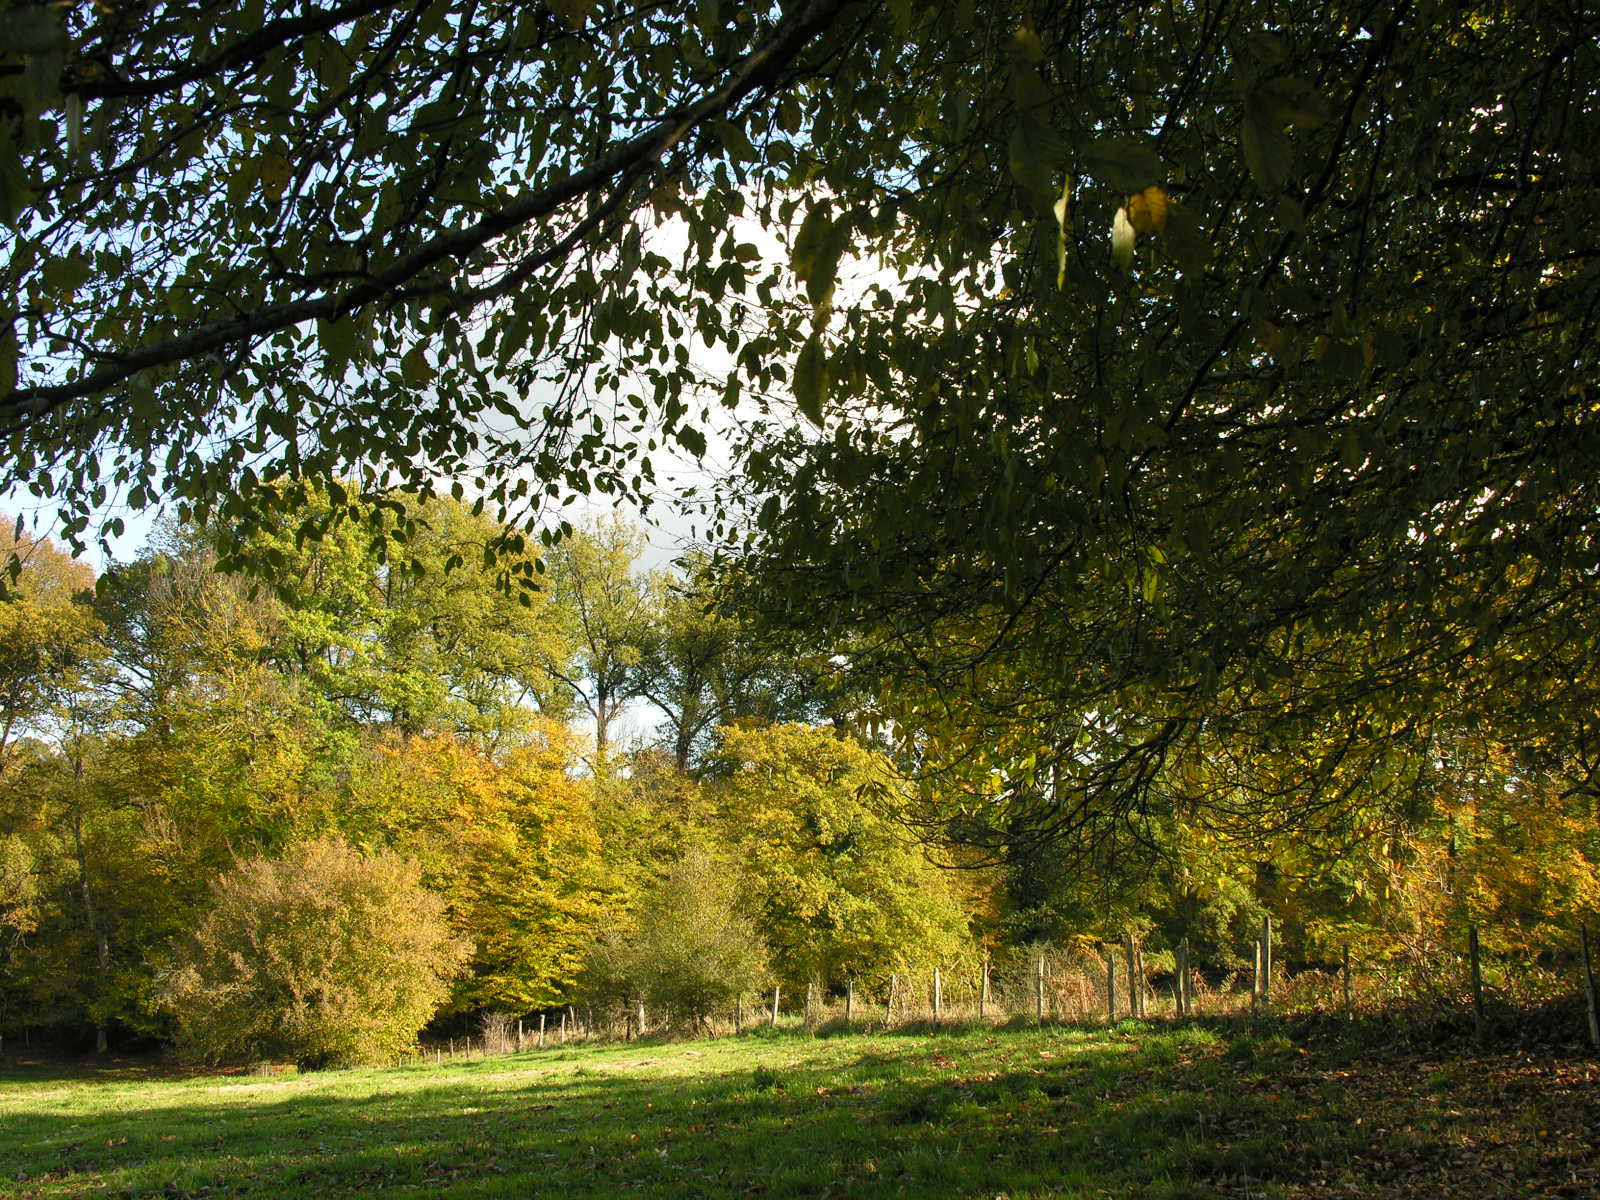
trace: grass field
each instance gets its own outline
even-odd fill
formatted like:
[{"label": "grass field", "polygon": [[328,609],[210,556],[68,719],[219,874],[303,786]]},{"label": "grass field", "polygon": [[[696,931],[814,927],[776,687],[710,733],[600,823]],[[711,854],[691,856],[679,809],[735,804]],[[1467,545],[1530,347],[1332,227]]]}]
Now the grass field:
[{"label": "grass field", "polygon": [[1144,1027],[1128,1024],[1111,1029],[984,1030],[820,1038],[767,1033],[712,1041],[569,1048],[435,1066],[278,1076],[174,1077],[132,1067],[71,1075],[34,1068],[0,1069],[0,1196],[272,1196],[274,1200],[387,1193],[450,1197],[739,1196],[1282,1197],[1600,1196],[1600,1066],[1579,1056],[1376,1051],[1334,1041],[1299,1044],[1282,1027]]}]

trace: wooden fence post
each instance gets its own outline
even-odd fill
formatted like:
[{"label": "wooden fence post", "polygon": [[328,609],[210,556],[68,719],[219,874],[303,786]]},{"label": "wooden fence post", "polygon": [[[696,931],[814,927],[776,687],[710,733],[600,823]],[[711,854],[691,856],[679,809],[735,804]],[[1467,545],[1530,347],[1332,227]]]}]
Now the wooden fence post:
[{"label": "wooden fence post", "polygon": [[1349,947],[1346,943],[1342,949],[1342,984],[1344,1009],[1347,1019],[1352,1015],[1352,987],[1350,953]]},{"label": "wooden fence post", "polygon": [[1189,977],[1189,944],[1186,936],[1180,940],[1176,954],[1177,976],[1175,983],[1175,993],[1179,1017],[1189,1017],[1192,1013],[1192,995]]},{"label": "wooden fence post", "polygon": [[1107,1003],[1108,1023],[1115,1023],[1116,1019],[1116,949],[1108,946],[1106,962],[1106,999]]},{"label": "wooden fence post", "polygon": [[940,967],[934,966],[933,971],[932,1005],[933,1009],[932,1019],[935,1025],[941,1024],[942,1018],[942,977]]},{"label": "wooden fence post", "polygon": [[1125,934],[1125,959],[1127,967],[1129,998],[1129,1016],[1137,1019],[1143,1016],[1140,975],[1137,966],[1137,946],[1133,933],[1130,931]]},{"label": "wooden fence post", "polygon": [[1036,1022],[1042,1025],[1045,1014],[1045,957],[1041,954],[1037,959],[1035,980]]},{"label": "wooden fence post", "polygon": [[735,1001],[734,1018],[734,1034],[742,1033],[743,1017],[743,1004],[742,995],[736,997]]},{"label": "wooden fence post", "polygon": [[1584,978],[1583,982],[1587,1005],[1588,1028],[1592,1045],[1600,1050],[1600,996],[1598,996],[1594,969],[1594,957],[1591,951],[1589,933],[1586,922],[1580,926]]},{"label": "wooden fence post", "polygon": [[1468,944],[1473,998],[1475,1039],[1483,1040],[1485,1022],[1482,985],[1481,960],[1478,926],[1471,924],[1468,929]]},{"label": "wooden fence post", "polygon": [[853,1017],[855,981],[852,977],[847,983],[845,1003],[845,1027],[847,1032],[851,1029]]},{"label": "wooden fence post", "polygon": [[[545,1044],[546,1026],[546,1014],[541,1012],[539,1018],[539,1028],[537,1045],[539,1049],[543,1049]],[[520,1023],[519,1025],[519,1036],[520,1034]]]},{"label": "wooden fence post", "polygon": [[980,972],[980,984],[978,1002],[980,1020],[987,1017],[990,983],[990,959],[986,953],[981,963]]},{"label": "wooden fence post", "polygon": [[1273,956],[1272,933],[1272,918],[1269,913],[1262,918],[1261,954],[1261,1002],[1263,1007],[1269,1006],[1271,999]]},{"label": "wooden fence post", "polygon": [[775,983],[771,1008],[770,1021],[771,1026],[775,1028],[778,1022],[779,1014],[781,985]]}]

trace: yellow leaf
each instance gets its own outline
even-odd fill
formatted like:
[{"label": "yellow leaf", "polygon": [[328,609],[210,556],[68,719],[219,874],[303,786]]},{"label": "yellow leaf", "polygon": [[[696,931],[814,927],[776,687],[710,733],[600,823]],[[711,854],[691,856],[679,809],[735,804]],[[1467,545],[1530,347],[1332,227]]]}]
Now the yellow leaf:
[{"label": "yellow leaf", "polygon": [[258,172],[263,193],[271,200],[276,201],[282,197],[290,178],[291,170],[289,162],[285,155],[275,152],[271,152],[262,156],[258,161]]},{"label": "yellow leaf", "polygon": [[1070,198],[1071,178],[1069,175],[1064,181],[1061,194],[1053,207],[1058,224],[1058,289],[1065,287],[1068,257],[1069,205]]},{"label": "yellow leaf", "polygon": [[1041,40],[1031,25],[1025,23],[1015,31],[1009,48],[1018,60],[1031,65],[1036,64],[1044,58],[1044,51]]},{"label": "yellow leaf", "polygon": [[1159,234],[1165,227],[1173,202],[1165,191],[1157,185],[1152,185],[1129,197],[1127,207],[1128,219],[1136,232],[1144,234]]},{"label": "yellow leaf", "polygon": [[1114,263],[1122,270],[1131,269],[1136,238],[1136,232],[1130,220],[1126,209],[1118,209],[1115,215],[1112,234],[1112,250]]}]

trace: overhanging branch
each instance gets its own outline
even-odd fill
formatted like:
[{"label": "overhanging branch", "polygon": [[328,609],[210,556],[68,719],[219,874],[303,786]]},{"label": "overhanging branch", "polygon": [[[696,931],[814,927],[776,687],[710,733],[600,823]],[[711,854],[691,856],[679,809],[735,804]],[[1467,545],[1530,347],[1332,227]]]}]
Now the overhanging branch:
[{"label": "overhanging branch", "polygon": [[[617,145],[579,170],[505,205],[465,228],[441,233],[389,265],[346,288],[250,311],[229,319],[201,325],[184,334],[125,353],[79,379],[64,383],[17,389],[2,401],[13,423],[43,416],[71,402],[104,393],[139,373],[182,363],[313,320],[336,320],[396,292],[408,282],[445,260],[459,259],[497,238],[555,213],[566,204],[615,180],[630,182],[645,172],[694,128],[726,112],[747,95],[773,82],[784,68],[854,0],[814,0],[780,21],[769,40],[739,61],[722,84],[676,114]],[[569,249],[572,240],[563,237],[549,250],[519,264],[518,276]]]}]

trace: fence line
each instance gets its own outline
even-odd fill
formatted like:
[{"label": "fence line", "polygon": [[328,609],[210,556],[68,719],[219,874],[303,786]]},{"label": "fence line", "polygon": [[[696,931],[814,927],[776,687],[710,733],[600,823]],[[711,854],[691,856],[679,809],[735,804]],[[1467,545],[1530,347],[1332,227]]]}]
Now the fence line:
[{"label": "fence line", "polygon": [[[1525,964],[1486,955],[1477,925],[1468,925],[1452,948],[1408,961],[1358,961],[1345,943],[1336,961],[1291,971],[1276,957],[1271,917],[1265,917],[1249,964],[1207,967],[1195,961],[1186,937],[1170,950],[1153,951],[1132,932],[1093,951],[1032,947],[996,951],[965,967],[939,964],[920,977],[896,971],[876,982],[852,978],[830,992],[814,982],[796,997],[775,986],[765,994],[736,997],[725,1014],[697,1022],[694,1032],[718,1036],[789,1024],[823,1034],[925,1026],[1106,1023],[1127,1020],[1160,1021],[1313,1011],[1353,1018],[1359,1010],[1375,1011],[1397,1001],[1433,1000],[1471,1015],[1474,1037],[1485,1039],[1491,1009],[1522,1008],[1565,994],[1583,997],[1582,1034],[1600,1051],[1600,968],[1595,941],[1587,924],[1580,926],[1576,946],[1564,956],[1576,959],[1576,989],[1568,971]],[[566,1007],[537,1013],[537,1033],[525,1028],[524,1019],[485,1013],[476,1038],[448,1038],[421,1049],[413,1061],[442,1062],[582,1042],[613,1041],[672,1032],[665,1021],[652,1026],[642,1000],[635,999],[624,1009]],[[752,999],[759,1019],[752,1025],[746,1003]],[[550,1012],[556,1012],[556,1030],[550,1034]]]}]

